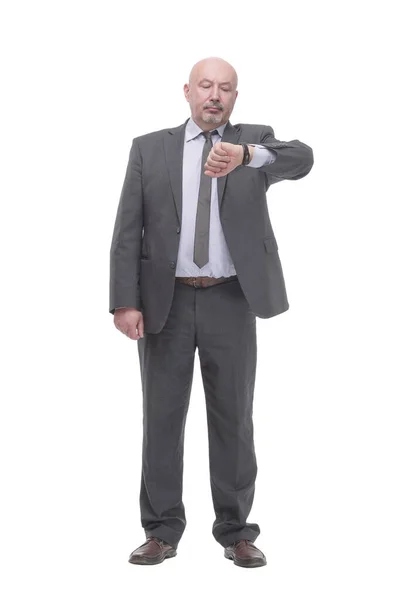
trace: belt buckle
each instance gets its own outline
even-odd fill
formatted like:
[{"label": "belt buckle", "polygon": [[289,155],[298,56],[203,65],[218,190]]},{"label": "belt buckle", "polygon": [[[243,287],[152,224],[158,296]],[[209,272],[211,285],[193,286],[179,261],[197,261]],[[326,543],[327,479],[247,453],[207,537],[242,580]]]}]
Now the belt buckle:
[{"label": "belt buckle", "polygon": [[198,288],[196,287],[200,287],[196,284],[196,277],[193,277],[193,287]]}]

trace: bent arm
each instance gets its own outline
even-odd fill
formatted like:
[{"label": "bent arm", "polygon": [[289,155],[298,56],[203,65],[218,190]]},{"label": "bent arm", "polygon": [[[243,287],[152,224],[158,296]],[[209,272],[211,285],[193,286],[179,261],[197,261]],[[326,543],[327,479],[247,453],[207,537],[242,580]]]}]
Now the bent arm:
[{"label": "bent arm", "polygon": [[110,250],[110,302],[109,311],[112,315],[118,307],[131,307],[140,310],[141,306],[140,289],[139,285],[141,249],[143,222],[142,164],[137,140],[133,139],[124,181],[119,201]]},{"label": "bent arm", "polygon": [[269,150],[275,153],[276,157],[273,163],[263,165],[258,168],[266,174],[268,185],[284,180],[295,180],[300,179],[305,176],[311,171],[314,161],[312,148],[306,144],[296,139],[287,142],[278,140],[274,137],[274,132],[271,126],[266,126],[261,139],[260,144]]}]

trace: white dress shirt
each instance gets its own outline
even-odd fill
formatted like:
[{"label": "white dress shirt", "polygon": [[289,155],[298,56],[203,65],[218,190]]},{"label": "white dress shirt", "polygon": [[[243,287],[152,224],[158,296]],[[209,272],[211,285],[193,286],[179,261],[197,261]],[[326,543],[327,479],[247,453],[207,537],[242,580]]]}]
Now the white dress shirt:
[{"label": "white dress shirt", "polygon": [[[236,273],[224,236],[220,220],[217,190],[217,177],[212,177],[210,216],[209,245],[209,262],[201,268],[193,262],[195,228],[201,171],[204,167],[201,163],[205,137],[201,134],[203,130],[190,118],[186,126],[183,159],[182,208],[182,219],[180,241],[177,260],[176,276],[192,277],[197,276],[228,277]],[[255,144],[248,144],[255,147],[253,157],[248,166],[250,168],[258,168],[264,164],[274,162],[276,155],[263,146]],[[221,140],[226,124],[214,128],[219,132],[212,135],[213,144]]]}]

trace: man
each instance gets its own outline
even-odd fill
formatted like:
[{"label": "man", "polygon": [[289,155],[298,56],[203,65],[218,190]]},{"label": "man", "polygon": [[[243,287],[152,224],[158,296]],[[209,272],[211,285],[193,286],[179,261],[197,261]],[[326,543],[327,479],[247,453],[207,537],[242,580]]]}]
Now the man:
[{"label": "man", "polygon": [[269,217],[265,193],[271,184],[287,179],[296,180],[308,175],[313,165],[313,149],[298,140],[283,142],[276,139],[270,126],[250,124],[232,125],[229,120],[238,94],[236,70],[221,58],[212,57],[196,62],[183,89],[192,115],[180,126],[161,130],[134,138],[118,208],[111,247],[110,308],[116,328],[137,342],[143,391],[143,437],[140,499],[141,521],[147,541],[131,553],[128,561],[135,564],[155,564],[174,556],[186,524],[182,493],[184,431],[191,389],[195,352],[198,348],[207,409],[211,489],[215,515],[212,532],[215,538],[224,548],[224,556],[239,566],[254,567],[266,565],[265,554],[253,544],[260,532],[259,524],[246,522],[253,503],[257,466],[254,446],[252,413],[256,366],[256,317],[269,318],[286,311],[289,307],[277,244]]}]

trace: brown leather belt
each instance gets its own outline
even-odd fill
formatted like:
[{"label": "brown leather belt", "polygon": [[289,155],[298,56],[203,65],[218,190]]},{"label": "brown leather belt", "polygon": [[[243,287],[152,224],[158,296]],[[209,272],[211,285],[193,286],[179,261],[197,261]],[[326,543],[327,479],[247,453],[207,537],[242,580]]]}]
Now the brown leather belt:
[{"label": "brown leather belt", "polygon": [[216,278],[207,276],[187,277],[175,277],[176,280],[182,283],[196,287],[207,287],[218,284],[227,282],[233,280],[238,280],[237,274],[229,277],[222,277]]}]

